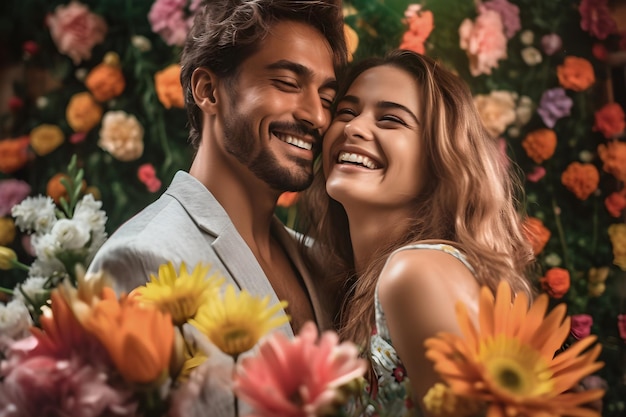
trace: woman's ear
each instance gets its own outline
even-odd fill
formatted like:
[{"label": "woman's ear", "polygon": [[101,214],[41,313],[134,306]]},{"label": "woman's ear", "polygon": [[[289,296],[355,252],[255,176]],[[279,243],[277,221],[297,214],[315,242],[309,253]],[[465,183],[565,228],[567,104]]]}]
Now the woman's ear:
[{"label": "woman's ear", "polygon": [[194,70],[191,77],[191,88],[193,97],[196,104],[199,107],[205,112],[210,114],[215,112],[217,101],[217,93],[218,77],[210,70],[203,67],[199,67]]}]

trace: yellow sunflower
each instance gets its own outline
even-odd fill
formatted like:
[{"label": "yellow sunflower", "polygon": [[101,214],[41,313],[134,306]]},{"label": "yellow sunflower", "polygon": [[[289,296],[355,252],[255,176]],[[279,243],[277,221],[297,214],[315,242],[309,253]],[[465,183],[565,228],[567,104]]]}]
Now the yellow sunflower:
[{"label": "yellow sunflower", "polygon": [[236,358],[240,354],[252,348],[258,341],[262,337],[271,330],[289,321],[289,316],[283,314],[274,316],[288,305],[285,300],[268,308],[269,296],[262,299],[253,296],[244,289],[237,295],[234,286],[227,285],[223,299],[216,298],[212,302],[202,305],[196,316],[190,323],[203,333],[223,352]]},{"label": "yellow sunflower", "polygon": [[151,275],[151,280],[144,286],[139,287],[131,292],[131,296],[137,298],[143,303],[155,305],[162,311],[171,314],[173,322],[176,326],[180,326],[195,316],[200,306],[208,302],[213,297],[217,297],[219,288],[225,280],[216,273],[207,278],[208,273],[210,269],[210,265],[197,264],[190,275],[187,271],[185,263],[181,263],[180,272],[178,276],[172,262],[159,266],[158,276]]},{"label": "yellow sunflower", "polygon": [[470,398],[488,403],[487,416],[599,416],[600,414],[581,405],[602,397],[605,390],[570,391],[579,380],[601,368],[605,364],[596,361],[601,350],[599,343],[587,350],[596,340],[596,336],[590,336],[577,342],[559,356],[554,356],[567,337],[571,324],[564,305],[557,306],[546,315],[549,300],[547,294],[541,294],[529,308],[528,296],[519,293],[512,301],[510,287],[504,280],[498,287],[495,298],[487,287],[482,288],[480,298],[478,328],[472,323],[464,303],[457,304],[457,318],[463,337],[446,333],[428,339],[425,343],[427,349],[426,356],[434,362],[435,369],[456,395]]}]

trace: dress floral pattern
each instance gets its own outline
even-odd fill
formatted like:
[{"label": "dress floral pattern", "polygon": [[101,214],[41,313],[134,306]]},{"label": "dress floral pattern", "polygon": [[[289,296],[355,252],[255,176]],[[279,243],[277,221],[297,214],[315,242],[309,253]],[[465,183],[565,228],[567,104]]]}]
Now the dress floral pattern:
[{"label": "dress floral pattern", "polygon": [[[368,406],[365,413],[366,416],[395,417],[404,417],[421,416],[419,408],[414,405],[411,398],[411,388],[409,379],[406,375],[405,369],[392,344],[384,313],[378,299],[378,291],[375,293],[375,327],[370,342],[371,357],[374,372],[377,378],[377,388],[371,394],[372,405]],[[473,272],[473,269],[461,252],[452,246],[444,244],[432,244],[420,243],[402,247],[394,252],[411,249],[422,249],[441,250],[454,256],[462,262]]]}]

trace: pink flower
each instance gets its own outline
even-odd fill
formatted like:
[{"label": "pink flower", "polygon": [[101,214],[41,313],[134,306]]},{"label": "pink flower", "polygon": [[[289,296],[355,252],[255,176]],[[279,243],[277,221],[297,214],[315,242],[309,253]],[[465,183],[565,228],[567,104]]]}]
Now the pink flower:
[{"label": "pink flower", "polygon": [[72,59],[76,66],[83,60],[90,58],[92,49],[95,45],[102,42],[105,38],[108,29],[106,23],[102,17],[90,12],[87,6],[76,1],[72,1],[67,5],[59,5],[55,10],[54,14],[49,14],[45,20],[50,29],[51,36],[59,51]]},{"label": "pink flower", "polygon": [[554,33],[552,33],[543,36],[541,40],[541,45],[543,50],[546,55],[550,56],[557,52],[557,51],[561,49],[562,45],[562,40],[560,36]]},{"label": "pink flower", "polygon": [[579,6],[579,11],[581,15],[581,20],[580,25],[582,29],[599,39],[606,39],[609,34],[617,32],[617,27],[616,23],[611,16],[611,13],[608,7],[608,0],[582,0]]},{"label": "pink flower", "polygon": [[621,212],[626,208],[626,193],[622,192],[613,192],[604,200],[605,206],[607,210],[611,216],[617,218],[621,216]]},{"label": "pink flower", "polygon": [[70,143],[74,144],[78,144],[84,141],[86,137],[87,133],[85,132],[76,132],[72,134],[69,139]]},{"label": "pink flower", "polygon": [[10,213],[13,206],[21,202],[31,193],[31,188],[29,184],[23,181],[14,179],[8,179],[4,180],[0,180],[0,218]]},{"label": "pink flower", "polygon": [[527,179],[530,181],[535,183],[545,176],[546,172],[545,168],[540,166],[536,166],[533,170],[532,172],[527,174]]},{"label": "pink flower", "polygon": [[519,14],[519,7],[506,0],[493,0],[483,3],[483,4],[486,9],[495,11],[499,13],[502,20],[506,36],[510,39],[521,29],[521,24]]},{"label": "pink flower", "polygon": [[102,415],[135,416],[138,403],[132,401],[132,391],[115,387],[107,383],[108,378],[106,374],[77,358],[61,359],[48,356],[34,356],[24,360],[3,375],[4,379],[0,385],[0,397],[3,401],[0,415],[30,416],[41,415],[62,415],[88,417],[98,417]]},{"label": "pink flower", "polygon": [[626,344],[626,314],[622,314],[618,315],[618,329],[620,337]]},{"label": "pink flower", "polygon": [[153,32],[158,33],[168,45],[172,45],[183,46],[190,26],[191,20],[185,16],[184,11],[188,0],[156,0],[153,4],[149,12],[148,17]]},{"label": "pink flower", "polygon": [[573,337],[578,340],[585,338],[591,334],[591,327],[593,323],[593,317],[587,314],[578,314],[571,316],[571,327],[570,332]]},{"label": "pink flower", "polygon": [[257,417],[267,417],[279,415],[283,417],[313,417],[333,410],[340,395],[338,388],[363,375],[367,367],[366,362],[358,357],[358,350],[353,344],[346,342],[338,344],[338,335],[333,332],[324,332],[319,340],[316,326],[311,322],[307,322],[298,335],[291,342],[282,333],[275,333],[260,346],[258,356],[244,358],[237,368],[234,380],[234,389],[238,396],[252,406]]},{"label": "pink flower", "polygon": [[152,164],[147,163],[140,166],[137,173],[139,180],[147,187],[148,191],[153,193],[157,191],[161,188],[162,183],[156,176],[156,172]]},{"label": "pink flower", "polygon": [[465,19],[459,28],[460,42],[461,49],[465,50],[469,58],[470,71],[473,76],[477,76],[481,74],[491,74],[491,69],[498,66],[498,60],[503,59],[507,57],[507,39],[503,31],[503,27],[502,20],[499,13],[485,8],[481,6],[479,15],[474,23],[469,19]]}]

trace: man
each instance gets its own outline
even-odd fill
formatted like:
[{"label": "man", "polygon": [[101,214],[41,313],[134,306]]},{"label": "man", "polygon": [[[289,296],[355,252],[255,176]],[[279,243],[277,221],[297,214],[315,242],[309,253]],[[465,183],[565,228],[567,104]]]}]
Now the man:
[{"label": "man", "polygon": [[[298,254],[296,241],[274,215],[275,203],[282,192],[304,190],[313,179],[313,158],[331,118],[330,107],[336,92],[336,70],[347,62],[340,4],[330,1],[306,0],[213,0],[205,3],[190,31],[181,59],[181,77],[190,124],[190,140],[196,152],[190,171],[177,173],[168,189],[160,198],[118,229],[96,255],[88,271],[106,270],[115,278],[117,291],[127,291],[145,283],[161,264],[171,261],[178,267],[182,261],[191,269],[198,263],[210,264],[235,286],[260,296],[270,295],[270,304],[286,299],[291,322],[280,329],[292,336],[306,320],[315,320],[321,328],[330,328],[329,306],[325,306],[314,281],[308,274]],[[219,409],[233,403],[230,397],[213,403],[211,415],[231,415]]]}]

